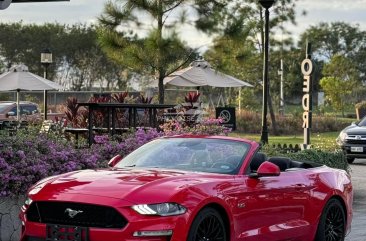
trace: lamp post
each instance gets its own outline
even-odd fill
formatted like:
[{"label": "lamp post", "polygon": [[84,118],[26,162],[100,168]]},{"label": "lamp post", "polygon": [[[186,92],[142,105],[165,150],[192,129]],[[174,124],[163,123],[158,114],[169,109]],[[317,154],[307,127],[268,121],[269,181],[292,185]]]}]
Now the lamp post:
[{"label": "lamp post", "polygon": [[259,0],[259,2],[264,9],[265,7],[265,26],[264,47],[264,56],[263,77],[263,93],[262,114],[262,123],[261,142],[264,144],[268,143],[268,136],[267,115],[268,100],[269,92],[269,7],[270,9],[275,1],[276,0]]},{"label": "lamp post", "polygon": [[[52,52],[47,48],[41,52],[41,64],[43,65],[44,69],[44,78],[47,79],[47,71],[49,66],[52,62]],[[47,102],[48,104],[47,97],[47,90],[44,90],[44,119],[47,120]]]}]

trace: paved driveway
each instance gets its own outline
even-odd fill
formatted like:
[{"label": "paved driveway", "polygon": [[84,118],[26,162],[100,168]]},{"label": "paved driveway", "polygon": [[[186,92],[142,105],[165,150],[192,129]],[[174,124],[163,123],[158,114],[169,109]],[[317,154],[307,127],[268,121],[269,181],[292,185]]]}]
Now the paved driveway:
[{"label": "paved driveway", "polygon": [[353,206],[354,214],[351,233],[346,237],[346,241],[366,241],[366,159],[356,159],[354,163],[350,166],[352,171],[351,173],[354,190],[354,201]]}]

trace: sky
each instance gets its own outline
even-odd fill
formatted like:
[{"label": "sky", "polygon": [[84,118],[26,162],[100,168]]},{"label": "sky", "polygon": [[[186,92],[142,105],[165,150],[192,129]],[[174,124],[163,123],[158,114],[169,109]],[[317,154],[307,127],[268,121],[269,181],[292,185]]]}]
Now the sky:
[{"label": "sky", "polygon": [[[70,2],[36,3],[23,3],[11,4],[9,8],[4,10],[0,10],[0,22],[17,22],[21,20],[25,23],[34,23],[41,24],[47,22],[55,22],[68,24],[79,23],[92,23],[96,22],[96,18],[102,13],[103,7],[107,0],[70,0]],[[301,0],[297,2],[296,9],[298,14],[297,18],[298,26],[286,26],[293,34],[294,39],[309,27],[320,22],[326,22],[343,21],[352,24],[358,24],[362,30],[366,30],[366,0]],[[211,42],[209,38],[203,34],[200,34],[187,27],[183,30],[185,33],[183,37],[191,47],[207,47]],[[308,13],[305,17],[301,15],[304,10]]]}]

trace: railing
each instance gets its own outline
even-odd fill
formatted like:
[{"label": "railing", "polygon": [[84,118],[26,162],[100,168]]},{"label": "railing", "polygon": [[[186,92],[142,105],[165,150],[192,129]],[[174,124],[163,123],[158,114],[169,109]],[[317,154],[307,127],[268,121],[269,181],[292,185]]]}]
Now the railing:
[{"label": "railing", "polygon": [[288,144],[281,144],[277,143],[279,144],[274,144],[271,146],[279,151],[279,152],[284,153],[292,153],[301,151],[301,148],[299,144],[294,144],[296,145],[291,144],[287,145]]},{"label": "railing", "polygon": [[93,134],[93,130],[95,130],[94,123],[94,119],[93,112],[99,110],[103,110],[104,113],[106,113],[106,127],[104,126],[101,128],[104,129],[112,135],[116,134],[116,114],[118,109],[127,110],[128,114],[128,127],[131,128],[131,127],[136,128],[137,126],[137,119],[138,111],[141,110],[148,112],[148,123],[143,127],[158,127],[159,122],[157,113],[159,109],[161,110],[173,108],[176,105],[152,104],[133,104],[111,103],[78,103],[79,106],[83,106],[88,108],[88,139],[89,147],[93,142],[94,138]]}]

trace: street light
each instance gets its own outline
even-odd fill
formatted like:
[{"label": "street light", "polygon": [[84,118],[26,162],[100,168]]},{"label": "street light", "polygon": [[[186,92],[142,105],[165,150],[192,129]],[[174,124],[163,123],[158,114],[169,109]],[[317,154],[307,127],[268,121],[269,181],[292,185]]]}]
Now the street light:
[{"label": "street light", "polygon": [[[41,52],[41,64],[43,65],[44,69],[44,78],[47,79],[47,71],[49,66],[52,62],[52,52],[47,48]],[[47,120],[47,102],[48,104],[47,97],[47,90],[44,90],[44,119]]]},{"label": "street light", "polygon": [[269,8],[271,8],[275,1],[276,0],[259,0],[259,2],[264,9],[265,7],[265,26],[264,47],[264,56],[263,77],[263,87],[262,120],[262,125],[261,142],[265,144],[268,143],[268,137],[267,116],[267,110],[269,91]]}]

